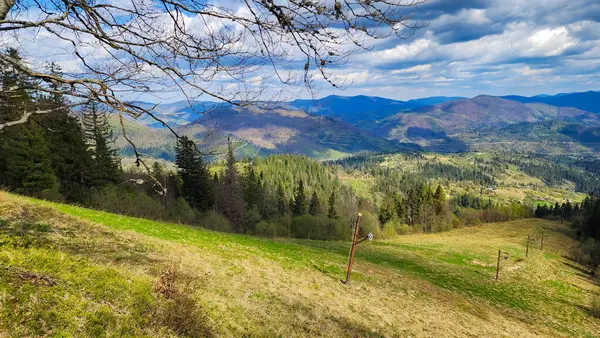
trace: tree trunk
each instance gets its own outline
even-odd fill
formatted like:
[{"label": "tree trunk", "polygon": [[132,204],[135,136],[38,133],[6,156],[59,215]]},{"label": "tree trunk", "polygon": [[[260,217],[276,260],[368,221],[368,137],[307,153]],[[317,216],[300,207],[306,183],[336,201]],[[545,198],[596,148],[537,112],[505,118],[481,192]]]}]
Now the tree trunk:
[{"label": "tree trunk", "polygon": [[16,1],[17,0],[0,0],[0,21],[3,20],[5,20],[11,8],[15,5]]}]

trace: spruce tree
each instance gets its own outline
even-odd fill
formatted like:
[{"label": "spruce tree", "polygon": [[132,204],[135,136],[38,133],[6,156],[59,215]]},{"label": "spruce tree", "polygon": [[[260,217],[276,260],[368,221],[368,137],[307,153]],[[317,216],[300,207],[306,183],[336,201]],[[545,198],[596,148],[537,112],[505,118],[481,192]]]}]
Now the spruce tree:
[{"label": "spruce tree", "polygon": [[447,207],[446,196],[445,192],[440,184],[438,186],[435,193],[433,197],[433,202],[435,207],[435,211],[437,215],[440,215],[444,213]]},{"label": "spruce tree", "polygon": [[282,185],[278,183],[277,190],[277,204],[278,212],[281,216],[282,215],[286,214],[288,211],[288,205],[286,201],[286,198],[284,190]]},{"label": "spruce tree", "polygon": [[[81,126],[77,118],[73,116],[67,106],[67,102],[60,92],[65,89],[59,84],[51,84],[51,87],[55,92],[42,99],[41,106],[45,109],[53,109],[53,114],[40,115],[35,118],[43,128],[51,159],[53,169],[59,181],[61,193],[69,200],[80,202],[84,201],[84,195],[91,182],[90,173],[92,169],[92,159],[88,151]],[[62,76],[61,68],[56,63],[51,63],[48,67],[51,74]]]},{"label": "spruce tree", "polygon": [[256,176],[254,168],[251,164],[248,168],[248,172],[245,178],[244,183],[244,195],[246,203],[249,209],[258,206],[260,202],[263,198],[262,186],[260,180],[260,178]]},{"label": "spruce tree", "polygon": [[558,216],[560,216],[562,212],[562,209],[559,203],[557,201],[556,203],[553,210],[553,215]]},{"label": "spruce tree", "polygon": [[379,209],[379,220],[382,225],[388,222],[394,217],[395,211],[395,206],[396,208],[395,202],[396,200],[393,195],[388,194],[384,199]]},{"label": "spruce tree", "polygon": [[11,127],[2,136],[7,138],[1,141],[1,153],[5,162],[3,177],[4,177],[4,184],[13,189],[17,192],[28,195],[44,197],[50,197],[55,196],[58,189],[58,184],[57,179],[52,169],[52,165],[46,141],[43,136],[43,131],[34,120],[27,123]]},{"label": "spruce tree", "polygon": [[110,126],[106,112],[101,111],[96,103],[90,102],[84,108],[82,115],[82,123],[84,132],[85,140],[93,160],[92,181],[92,186],[103,186],[112,183],[117,183],[120,175],[120,161],[117,149],[113,147],[115,139],[113,135],[112,127]]},{"label": "spruce tree", "polygon": [[237,232],[244,232],[243,223],[244,225],[244,202],[243,193],[237,168],[233,145],[231,139],[228,138],[228,147],[226,165],[225,171],[221,180],[220,191],[219,206],[224,214],[229,220],[233,224],[234,228]]},{"label": "spruce tree", "polygon": [[320,206],[320,202],[318,196],[316,192],[313,192],[310,203],[309,208],[309,214],[315,216],[319,214],[320,212],[321,207]]},{"label": "spruce tree", "polygon": [[304,184],[302,179],[300,179],[294,195],[294,202],[292,210],[294,216],[298,216],[302,215],[306,213],[306,207],[307,205],[306,198],[304,190]]},{"label": "spruce tree", "polygon": [[[30,120],[29,122],[4,129],[0,134],[0,183],[20,193],[37,196],[48,197],[48,195],[56,195],[58,188],[57,180],[53,170],[49,152],[43,130],[36,121]],[[27,109],[32,109],[35,103],[33,98],[26,88],[30,86],[29,79],[10,65],[0,63],[0,70],[2,74],[2,91],[0,91],[0,122],[12,121],[18,119]],[[9,56],[17,60],[21,59],[16,49],[9,49],[7,52]]]},{"label": "spruce tree", "polygon": [[394,198],[396,215],[401,222],[405,222],[404,221],[406,214],[406,209],[405,202],[399,194],[395,194]]},{"label": "spruce tree", "polygon": [[202,211],[207,211],[213,206],[213,194],[208,171],[202,159],[201,154],[197,151],[193,142],[186,136],[182,136],[178,141],[175,149],[176,155],[176,159],[175,163],[178,169],[178,174],[182,182],[182,195],[192,208]]},{"label": "spruce tree", "polygon": [[337,218],[337,215],[335,207],[336,196],[335,195],[335,191],[332,191],[328,201],[328,218],[333,219]]}]

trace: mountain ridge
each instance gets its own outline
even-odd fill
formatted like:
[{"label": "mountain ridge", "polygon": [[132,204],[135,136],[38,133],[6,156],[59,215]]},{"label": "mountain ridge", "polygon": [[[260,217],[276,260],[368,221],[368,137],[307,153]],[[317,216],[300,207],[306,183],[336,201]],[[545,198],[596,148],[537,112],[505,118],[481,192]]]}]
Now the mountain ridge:
[{"label": "mountain ridge", "polygon": [[[570,135],[565,135],[552,130],[555,138],[567,141],[589,143],[597,134],[593,128],[600,125],[600,115],[574,107],[551,105],[541,101],[558,100],[570,100],[583,94],[592,96],[600,93],[591,91],[583,93],[566,93],[554,95],[541,94],[533,97],[479,95],[472,98],[448,97],[433,97],[402,101],[373,96],[346,96],[332,95],[316,100],[297,100],[286,102],[262,102],[256,106],[243,107],[206,101],[177,102],[156,105],[146,102],[140,102],[144,107],[158,111],[163,119],[174,127],[177,132],[204,141],[205,136],[213,130],[219,130],[221,140],[215,143],[222,146],[224,137],[232,137],[243,144],[241,156],[252,156],[286,152],[306,155],[317,158],[334,158],[362,151],[390,152],[399,151],[417,151],[424,147],[438,151],[465,151],[476,145],[472,142],[483,142],[487,139],[496,141],[513,134],[502,129],[515,124],[514,130],[527,134],[527,128],[536,135],[518,137],[523,142],[541,142],[539,137],[541,122],[551,121],[569,123]],[[132,122],[145,126],[130,133],[144,142],[148,152],[166,159],[171,159],[174,140],[166,141],[170,135],[162,132],[163,124],[147,119]],[[119,145],[123,150],[128,145],[121,141]],[[593,150],[598,152],[598,147],[594,145]]]}]

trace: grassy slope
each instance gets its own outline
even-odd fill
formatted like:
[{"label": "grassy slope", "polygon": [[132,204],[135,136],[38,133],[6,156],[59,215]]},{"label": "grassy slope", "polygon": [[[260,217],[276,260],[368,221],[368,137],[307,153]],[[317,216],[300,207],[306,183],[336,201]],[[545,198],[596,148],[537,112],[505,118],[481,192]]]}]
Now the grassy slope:
[{"label": "grassy slope", "polygon": [[[556,223],[537,220],[528,220],[463,229],[441,234],[406,236],[388,241],[361,244],[358,250],[352,284],[344,287],[338,280],[344,277],[348,243],[299,240],[266,240],[239,235],[223,234],[190,227],[131,218],[87,209],[23,198],[0,192],[0,219],[6,220],[1,228],[0,268],[0,325],[8,336],[59,335],[92,336],[101,334],[106,327],[110,336],[162,336],[176,333],[151,319],[153,309],[160,306],[160,299],[151,289],[163,271],[174,266],[182,273],[190,295],[207,313],[214,333],[219,336],[368,336],[492,336],[496,337],[573,336],[592,337],[600,332],[600,320],[591,318],[587,310],[594,294],[600,294],[599,282],[582,275],[578,267],[563,256],[574,243],[567,228]],[[529,260],[523,260],[526,234],[531,233],[538,237],[543,226],[548,236],[544,252],[531,248]],[[496,253],[499,247],[512,255],[503,265],[500,282],[494,281]]]}]

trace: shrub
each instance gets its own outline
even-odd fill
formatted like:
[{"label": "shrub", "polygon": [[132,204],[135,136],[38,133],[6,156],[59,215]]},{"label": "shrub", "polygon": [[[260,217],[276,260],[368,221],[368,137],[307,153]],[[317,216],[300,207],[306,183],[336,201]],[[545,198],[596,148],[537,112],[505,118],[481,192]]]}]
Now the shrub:
[{"label": "shrub", "polygon": [[479,225],[482,223],[480,217],[481,217],[480,213],[481,212],[474,209],[468,208],[464,208],[460,210],[459,216],[465,226],[474,226]]},{"label": "shrub", "polygon": [[414,232],[413,228],[411,227],[407,224],[401,223],[399,223],[395,225],[396,233],[400,235],[405,235],[410,234]]},{"label": "shrub", "polygon": [[291,237],[291,231],[292,217],[288,215],[284,215],[277,217],[272,220],[276,227],[276,236],[281,237]]},{"label": "shrub", "polygon": [[231,232],[232,230],[231,224],[227,218],[221,214],[215,211],[208,211],[201,217],[200,224],[205,228],[217,231],[226,232]]},{"label": "shrub", "polygon": [[453,230],[454,229],[459,229],[464,227],[464,225],[461,219],[454,215],[453,216],[451,222]]},{"label": "shrub", "polygon": [[383,237],[380,224],[378,219],[374,215],[369,212],[364,211],[366,212],[362,212],[361,223],[359,231],[359,237],[366,237],[369,233],[373,233],[374,238],[379,239]]},{"label": "shrub", "polygon": [[293,237],[300,238],[324,240],[346,240],[350,238],[350,233],[351,231],[342,221],[330,219],[324,216],[314,216],[306,214],[301,216],[293,217],[291,225],[291,233]]},{"label": "shrub", "polygon": [[396,228],[396,223],[399,224],[401,223],[393,219],[384,224],[382,231],[382,234],[383,238],[388,239],[393,238],[397,235]]},{"label": "shrub", "polygon": [[168,216],[170,220],[182,223],[194,223],[197,218],[197,212],[189,206],[188,202],[184,198],[180,197],[173,202],[168,211]]},{"label": "shrub", "polygon": [[263,220],[257,224],[255,229],[255,233],[259,236],[270,238],[277,236],[277,224],[274,222],[267,221]]},{"label": "shrub", "polygon": [[91,189],[89,196],[89,205],[94,208],[120,214],[149,219],[166,219],[167,214],[161,201],[155,199],[143,192],[124,186],[118,187],[111,184],[100,189]]},{"label": "shrub", "polygon": [[254,233],[255,228],[257,224],[261,221],[262,218],[260,213],[256,207],[252,207],[254,208],[248,209],[246,210],[244,214],[244,232],[247,233]]},{"label": "shrub", "polygon": [[208,317],[196,301],[190,296],[191,290],[182,290],[178,285],[178,280],[182,278],[177,270],[170,268],[164,272],[154,285],[154,291],[158,296],[159,300],[157,308],[152,318],[160,325],[167,327],[179,335],[189,337],[212,337],[212,331],[208,323]]}]

